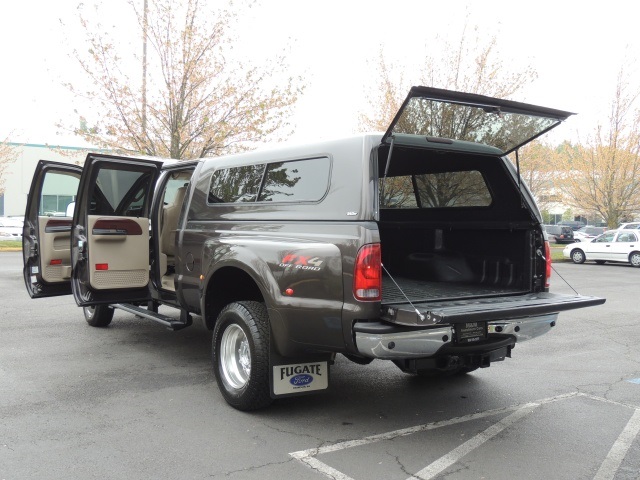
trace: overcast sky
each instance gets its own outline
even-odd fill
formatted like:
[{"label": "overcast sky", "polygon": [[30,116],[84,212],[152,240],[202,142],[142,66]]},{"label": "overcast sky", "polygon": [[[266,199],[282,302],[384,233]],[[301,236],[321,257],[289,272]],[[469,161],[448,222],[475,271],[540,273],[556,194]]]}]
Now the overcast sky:
[{"label": "overcast sky", "polygon": [[[262,0],[240,23],[240,40],[252,45],[250,54],[260,58],[288,47],[292,75],[305,75],[307,87],[293,118],[297,138],[337,136],[357,131],[357,113],[366,107],[364,91],[376,77],[374,58],[382,46],[388,57],[404,66],[405,77],[410,80],[417,76],[427,49],[438,45],[433,39],[438,35],[455,43],[459,39],[464,25],[478,27],[482,35],[497,37],[500,56],[505,60],[505,67],[517,71],[531,64],[539,76],[516,100],[575,112],[579,114],[557,129],[555,136],[571,137],[576,128],[585,133],[605,114],[614,91],[617,73],[624,62],[638,90],[640,85],[636,62],[640,61],[640,37],[637,33],[640,3],[629,1],[587,2],[583,1],[541,0],[534,2],[396,0],[392,2],[337,0],[310,2],[295,0]],[[61,84],[77,75],[77,67],[69,57],[70,50],[82,38],[75,29],[77,22],[77,0],[23,0],[2,3],[0,18],[0,41],[2,73],[0,77],[0,140],[11,134],[10,141],[74,146],[83,144],[79,139],[57,132],[56,121],[74,119],[74,99]],[[122,0],[104,2],[113,10],[113,23],[117,25],[129,11]]]}]

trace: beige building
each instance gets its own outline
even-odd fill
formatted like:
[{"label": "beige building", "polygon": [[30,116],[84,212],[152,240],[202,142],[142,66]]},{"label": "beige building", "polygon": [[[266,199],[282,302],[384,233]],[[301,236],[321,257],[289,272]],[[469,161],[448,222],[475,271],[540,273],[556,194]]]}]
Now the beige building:
[{"label": "beige building", "polygon": [[4,175],[5,179],[4,193],[0,195],[0,216],[20,216],[24,215],[28,193],[36,165],[39,160],[48,160],[81,165],[91,150],[86,148],[65,146],[55,146],[35,144],[8,143],[16,149],[17,157],[15,161],[8,165]]}]

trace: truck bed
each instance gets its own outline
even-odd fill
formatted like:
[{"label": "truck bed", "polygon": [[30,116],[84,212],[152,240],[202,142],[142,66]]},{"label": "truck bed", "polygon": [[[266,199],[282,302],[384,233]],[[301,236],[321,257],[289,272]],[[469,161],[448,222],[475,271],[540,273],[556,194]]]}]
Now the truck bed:
[{"label": "truck bed", "polygon": [[465,298],[478,298],[523,293],[519,288],[509,288],[493,285],[418,280],[404,277],[390,277],[386,274],[383,278],[382,305],[405,304],[409,301],[414,303],[457,300]]}]

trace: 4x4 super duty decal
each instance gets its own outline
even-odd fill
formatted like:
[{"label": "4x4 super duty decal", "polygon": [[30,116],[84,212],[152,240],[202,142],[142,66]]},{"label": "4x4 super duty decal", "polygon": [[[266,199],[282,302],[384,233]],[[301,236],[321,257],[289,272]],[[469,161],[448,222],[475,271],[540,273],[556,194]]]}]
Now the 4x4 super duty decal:
[{"label": "4x4 super duty decal", "polygon": [[293,254],[288,254],[283,257],[279,265],[280,267],[285,268],[290,268],[292,267],[296,269],[316,271],[320,271],[321,267],[324,263],[324,260],[316,256],[312,257]]}]

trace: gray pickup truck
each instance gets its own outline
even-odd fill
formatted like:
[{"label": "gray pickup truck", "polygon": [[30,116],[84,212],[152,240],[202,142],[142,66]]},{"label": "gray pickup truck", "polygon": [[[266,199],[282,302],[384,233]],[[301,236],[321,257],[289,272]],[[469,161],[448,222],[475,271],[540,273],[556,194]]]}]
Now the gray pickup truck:
[{"label": "gray pickup truck", "polygon": [[[213,369],[222,395],[235,409],[248,410],[264,407],[276,398],[317,392],[329,387],[329,370],[337,353],[363,365],[375,359],[390,360],[404,372],[415,375],[464,374],[510,357],[515,344],[544,334],[555,325],[560,311],[602,304],[603,298],[549,293],[550,257],[539,211],[518,170],[518,148],[564,121],[571,113],[500,99],[423,87],[414,87],[386,133],[296,145],[283,145],[242,154],[182,162],[89,153],[83,167],[43,161],[37,166],[28,200],[23,234],[24,280],[31,298],[73,294],[90,326],[107,327],[118,308],[177,330],[189,326],[196,315],[212,330]],[[159,305],[176,308],[175,316],[157,312]],[[506,155],[515,154],[515,164]]]}]

